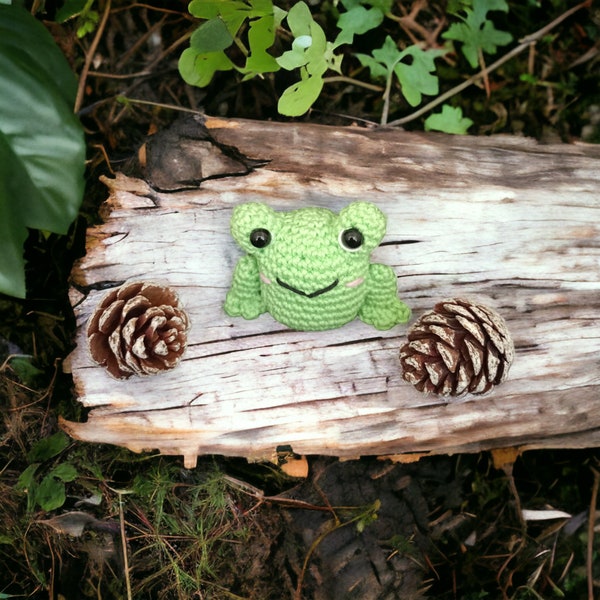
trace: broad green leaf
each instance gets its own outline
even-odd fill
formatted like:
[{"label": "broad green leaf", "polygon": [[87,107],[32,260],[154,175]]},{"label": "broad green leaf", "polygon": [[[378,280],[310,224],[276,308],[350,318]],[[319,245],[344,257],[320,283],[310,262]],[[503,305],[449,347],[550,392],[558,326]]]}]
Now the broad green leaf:
[{"label": "broad green leaf", "polygon": [[38,487],[35,494],[35,499],[44,511],[52,511],[62,506],[66,499],[65,486],[63,482],[49,475],[43,478]]},{"label": "broad green leaf", "polygon": [[48,438],[43,438],[36,443],[28,453],[27,456],[29,462],[40,461],[44,461],[54,457],[67,448],[70,443],[70,439],[63,431],[59,431]]},{"label": "broad green leaf", "polygon": [[204,87],[208,85],[216,71],[225,71],[232,70],[234,66],[230,59],[222,52],[200,53],[196,52],[193,48],[186,48],[180,57],[178,64],[179,71],[182,77],[188,84],[200,87]]},{"label": "broad green leaf", "polygon": [[[434,59],[444,53],[438,50],[428,50],[426,51],[415,45],[412,45],[404,50],[401,54],[399,60],[395,66],[394,71],[400,81],[402,93],[410,105],[414,107],[421,103],[423,94],[428,95],[435,95],[439,92],[438,77],[434,75],[435,69]],[[407,62],[402,62],[406,59],[411,59]]]},{"label": "broad green leaf", "polygon": [[217,52],[223,51],[233,43],[233,37],[229,31],[224,21],[219,18],[214,18],[207,21],[201,25],[195,30],[190,39],[190,46],[199,54]]},{"label": "broad green leaf", "polygon": [[30,464],[21,474],[18,479],[15,489],[19,491],[24,491],[26,492],[32,488],[35,482],[35,475],[37,470],[39,466],[39,462],[34,464]]},{"label": "broad green leaf", "polygon": [[281,96],[278,103],[278,111],[282,114],[288,116],[300,116],[307,112],[318,97],[323,87],[323,79],[317,76],[313,76],[302,80],[286,89]]},{"label": "broad green leaf", "polygon": [[78,473],[75,467],[69,463],[61,463],[56,467],[49,472],[48,476],[51,476],[64,482],[69,482],[73,481],[78,477]]},{"label": "broad green leaf", "polygon": [[471,119],[464,117],[460,107],[453,107],[446,104],[442,106],[442,113],[436,113],[429,116],[425,121],[424,125],[426,131],[434,130],[452,134],[457,134],[464,135],[474,122]]},{"label": "broad green leaf", "polygon": [[442,36],[442,38],[462,42],[462,52],[472,68],[476,68],[479,62],[479,50],[492,55],[497,51],[497,47],[505,45],[512,41],[512,35],[507,32],[497,30],[492,21],[487,18],[487,13],[491,10],[497,10],[508,11],[508,6],[504,0],[473,0],[472,8],[464,8],[465,16],[459,15],[463,23],[453,23]]},{"label": "broad green leaf", "polygon": [[82,126],[73,113],[73,104],[77,87],[75,78],[66,60],[43,25],[22,8],[16,5],[0,6],[0,130],[0,180],[0,255],[3,259],[0,263],[0,292],[25,297],[22,248],[27,228],[42,229],[64,235],[77,215],[83,195],[85,160],[85,144]]}]

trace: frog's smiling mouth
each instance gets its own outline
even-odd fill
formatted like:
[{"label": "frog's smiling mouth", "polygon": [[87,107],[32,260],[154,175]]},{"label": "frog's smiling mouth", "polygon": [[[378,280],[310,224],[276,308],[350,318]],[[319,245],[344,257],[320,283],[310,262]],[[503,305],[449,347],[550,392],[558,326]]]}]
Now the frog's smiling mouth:
[{"label": "frog's smiling mouth", "polygon": [[315,291],[311,293],[307,293],[292,286],[284,282],[277,277],[276,280],[278,284],[282,287],[299,295],[304,296],[308,298],[313,298],[328,292],[335,288],[338,284],[339,280],[337,279],[332,283],[325,287]]}]

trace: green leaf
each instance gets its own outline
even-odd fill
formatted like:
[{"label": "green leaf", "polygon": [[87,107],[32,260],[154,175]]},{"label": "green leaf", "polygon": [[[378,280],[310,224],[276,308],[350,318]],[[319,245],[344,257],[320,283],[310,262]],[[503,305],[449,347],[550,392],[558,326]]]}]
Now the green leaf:
[{"label": "green leaf", "polygon": [[253,75],[271,72],[279,71],[279,66],[274,57],[270,55],[267,51],[274,43],[275,39],[275,31],[276,27],[274,13],[271,5],[271,11],[264,14],[259,18],[251,20],[248,34],[248,38],[250,49],[243,72]]},{"label": "green leaf", "polygon": [[379,8],[373,7],[368,9],[361,5],[355,5],[346,12],[341,14],[337,23],[337,27],[341,30],[336,39],[334,45],[348,44],[352,43],[355,34],[363,34],[377,27],[383,22],[384,14]]},{"label": "green leaf", "polygon": [[88,0],[65,0],[65,1],[61,8],[57,10],[55,17],[56,22],[63,23],[70,19],[75,17],[82,13],[85,9],[88,2]]},{"label": "green leaf", "polygon": [[66,60],[43,25],[22,8],[14,5],[0,7],[0,129],[0,257],[0,292],[20,297],[25,297],[24,265],[22,244],[27,234],[27,228],[40,229],[65,235],[78,212],[83,195],[85,160],[85,144],[82,126],[72,111],[77,87],[75,78]]},{"label": "green leaf", "polygon": [[462,52],[472,68],[476,68],[479,62],[479,50],[490,54],[496,53],[498,46],[506,45],[512,41],[512,35],[507,32],[497,30],[492,21],[487,18],[487,13],[492,10],[508,11],[508,6],[505,0],[473,0],[472,8],[464,8],[465,16],[457,15],[464,21],[460,23],[453,23],[443,35],[442,38],[462,42]]},{"label": "green leaf", "polygon": [[70,439],[63,431],[58,431],[58,432],[46,438],[43,438],[37,442],[27,454],[27,458],[29,462],[44,461],[56,456],[66,449],[70,443]]},{"label": "green leaf", "polygon": [[194,16],[201,19],[211,19],[218,18],[222,19],[231,35],[235,36],[245,19],[249,16],[250,8],[245,2],[234,0],[218,0],[214,1],[200,0],[192,0],[188,7],[189,12]]},{"label": "green leaf", "polygon": [[183,51],[177,66],[182,77],[188,84],[200,87],[204,87],[208,85],[216,71],[225,71],[232,70],[234,66],[230,59],[222,52],[199,53],[192,48],[188,48]]},{"label": "green leaf", "polygon": [[62,463],[58,465],[58,466],[51,470],[48,476],[51,476],[64,482],[70,482],[75,480],[78,476],[78,472],[72,464],[68,463]]},{"label": "green leaf", "polygon": [[452,134],[466,134],[473,123],[471,119],[464,117],[460,107],[454,107],[446,104],[442,106],[441,113],[431,114],[425,121],[424,125],[426,131],[434,130]]},{"label": "green leaf", "polygon": [[357,53],[355,55],[363,66],[369,68],[371,75],[371,79],[385,79],[389,73],[384,66],[373,57],[365,54]]},{"label": "green leaf", "polygon": [[[400,82],[402,92],[408,103],[414,107],[421,103],[423,94],[428,95],[435,95],[439,92],[438,77],[432,74],[435,70],[434,59],[444,53],[443,51],[435,50],[429,50],[425,51],[416,45],[412,45],[407,48],[400,54],[400,58],[394,68],[394,71]],[[403,62],[407,58],[411,59],[407,63]]]},{"label": "green leaf", "polygon": [[34,385],[36,378],[43,373],[43,371],[34,366],[32,362],[33,357],[24,355],[20,356],[16,356],[11,359],[9,364],[11,368],[23,383],[28,386]]},{"label": "green leaf", "polygon": [[323,78],[324,73],[330,68],[339,72],[342,57],[333,54],[333,45],[327,41],[324,33],[319,24],[315,22],[307,5],[303,2],[298,2],[289,11],[287,17],[287,23],[294,37],[292,48],[277,59],[278,64],[283,68],[290,70],[301,67],[301,81],[287,88],[280,97],[278,104],[278,111],[282,114],[288,116],[299,116],[307,112],[318,97],[324,85]]},{"label": "green leaf", "polygon": [[217,52],[223,51],[233,43],[234,39],[223,20],[219,18],[214,18],[207,21],[201,25],[195,30],[190,39],[190,45],[198,54]]},{"label": "green leaf", "polygon": [[281,96],[278,103],[278,111],[282,114],[288,116],[299,116],[306,113],[319,96],[323,86],[323,78],[314,76],[302,80],[286,89]]},{"label": "green leaf", "polygon": [[36,491],[35,498],[36,502],[40,505],[43,510],[48,511],[54,510],[62,506],[66,499],[65,486],[63,482],[49,475],[43,478]]},{"label": "green leaf", "polygon": [[438,93],[438,77],[432,74],[435,70],[434,60],[445,52],[438,50],[429,50],[425,51],[416,45],[409,46],[405,50],[400,51],[391,37],[387,36],[382,47],[373,51],[371,56],[360,54],[356,55],[361,63],[370,69],[372,78],[389,78],[393,72],[400,82],[402,92],[408,103],[412,106],[416,106],[421,102],[423,94],[434,95]]},{"label": "green leaf", "polygon": [[28,492],[35,484],[35,475],[37,470],[39,466],[39,462],[35,464],[31,464],[21,473],[15,486],[15,490]]}]

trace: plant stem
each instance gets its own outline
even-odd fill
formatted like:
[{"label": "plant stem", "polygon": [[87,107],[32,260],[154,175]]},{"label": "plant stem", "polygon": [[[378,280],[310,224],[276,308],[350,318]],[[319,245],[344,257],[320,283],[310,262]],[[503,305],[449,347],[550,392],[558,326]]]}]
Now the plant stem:
[{"label": "plant stem", "polygon": [[358,86],[363,87],[372,91],[378,92],[382,92],[383,88],[377,85],[365,82],[343,75],[334,76],[323,78],[323,83],[328,83],[343,82]]},{"label": "plant stem", "polygon": [[125,527],[122,493],[117,492],[119,499],[119,512],[120,530],[122,546],[123,562],[123,566],[125,577],[127,600],[132,600],[133,596],[132,595],[131,583],[130,579],[128,558],[127,545]]},{"label": "plant stem", "polygon": [[79,82],[74,107],[74,112],[78,113],[82,105],[88,73],[97,48],[105,28],[111,8],[111,0],[107,0],[103,15],[93,40],[86,54],[85,61],[79,77]]},{"label": "plant stem", "polygon": [[395,120],[385,125],[382,117],[382,125],[389,127],[399,126],[412,121],[418,118],[465,89],[483,77],[487,77],[488,74],[492,72],[536,42],[558,25],[573,14],[583,8],[591,5],[591,0],[584,0],[584,1],[568,10],[544,27],[522,39],[519,45],[514,48],[486,68],[482,70],[460,84],[442,94],[418,110],[404,117]]}]

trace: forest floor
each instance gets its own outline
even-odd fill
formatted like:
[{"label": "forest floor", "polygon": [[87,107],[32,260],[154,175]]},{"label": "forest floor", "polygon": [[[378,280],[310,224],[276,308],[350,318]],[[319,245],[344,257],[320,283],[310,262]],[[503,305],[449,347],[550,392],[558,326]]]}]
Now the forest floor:
[{"label": "forest floor", "polygon": [[[26,301],[0,296],[0,496],[0,598],[101,598],[359,600],[434,598],[442,600],[588,598],[600,597],[600,538],[596,507],[600,478],[599,449],[526,452],[507,464],[496,464],[489,453],[425,458],[410,465],[366,458],[345,462],[316,456],[308,457],[308,477],[295,477],[276,466],[216,456],[200,457],[196,469],[185,470],[180,459],[149,454],[137,455],[118,447],[74,442],[58,429],[58,417],[85,421],[85,411],[75,400],[69,375],[62,372],[62,361],[70,353],[75,325],[67,295],[71,265],[84,252],[86,227],[100,220],[100,207],[107,195],[98,177],[130,169],[147,137],[164,128],[184,110],[219,116],[286,120],[276,112],[277,97],[291,81],[288,72],[243,81],[234,72],[219,72],[206,88],[185,85],[176,64],[196,24],[184,3],[152,0],[146,4],[104,1],[89,3],[97,13],[58,23],[52,2],[39,14],[82,81],[77,111],[86,129],[88,148],[87,189],[80,217],[67,237],[31,232],[26,245],[28,295]],[[474,121],[470,135],[513,134],[555,141],[600,141],[600,16],[590,7],[573,14],[531,49],[461,93],[454,101]],[[391,121],[412,111],[396,89],[382,100],[382,87],[364,88],[345,81],[330,82],[304,120],[376,127],[385,108]],[[389,20],[369,38],[357,40],[358,50],[378,46],[390,32],[436,47],[448,9],[446,1],[395,2],[397,21]],[[547,2],[510,3],[510,16],[499,11],[496,24],[519,40],[570,9],[566,1]],[[440,68],[441,92],[470,77],[464,58],[450,55]],[[327,32],[334,4],[324,3],[312,9]],[[89,34],[76,35],[84,17],[91,23]],[[423,129],[423,118],[416,118],[407,127]]]}]

